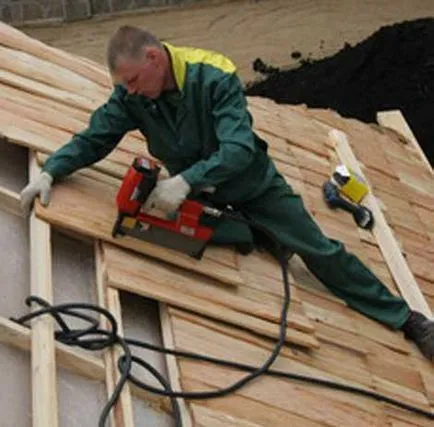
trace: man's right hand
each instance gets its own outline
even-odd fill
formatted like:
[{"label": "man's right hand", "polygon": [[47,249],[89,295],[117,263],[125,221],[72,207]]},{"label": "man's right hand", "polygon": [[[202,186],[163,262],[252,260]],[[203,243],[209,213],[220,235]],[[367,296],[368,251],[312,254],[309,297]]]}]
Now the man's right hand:
[{"label": "man's right hand", "polygon": [[22,191],[20,195],[21,203],[21,208],[24,214],[27,216],[32,208],[33,202],[36,196],[40,195],[40,201],[42,205],[47,206],[49,203],[51,190],[53,179],[51,175],[46,172],[42,172],[39,176],[27,185]]}]

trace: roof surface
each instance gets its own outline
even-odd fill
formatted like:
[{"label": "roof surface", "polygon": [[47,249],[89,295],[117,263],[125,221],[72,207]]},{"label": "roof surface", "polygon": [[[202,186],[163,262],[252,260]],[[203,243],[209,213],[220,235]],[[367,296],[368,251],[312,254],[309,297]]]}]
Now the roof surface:
[{"label": "roof surface", "polygon": [[[107,275],[111,286],[168,302],[175,347],[259,366],[266,359],[277,334],[282,292],[279,268],[272,258],[262,252],[243,257],[231,249],[208,248],[202,261],[128,238],[111,239],[111,228],[116,215],[114,197],[122,177],[136,154],[147,154],[143,137],[134,132],[126,138],[110,156],[91,169],[83,170],[55,186],[49,208],[37,207],[37,215],[57,227],[102,240]],[[338,128],[346,133],[352,149],[367,178],[428,305],[434,308],[434,273],[430,267],[434,260],[434,180],[432,174],[409,142],[391,131],[341,117],[332,111],[307,109],[303,106],[278,105],[262,98],[248,98],[255,129],[270,145],[270,154],[290,185],[303,196],[306,206],[329,237],[340,239],[370,267],[392,291],[398,293],[397,286],[374,234],[358,228],[349,213],[329,210],[322,198],[321,186],[340,161],[329,135],[330,128]],[[290,262],[292,297],[286,345],[274,368],[319,377],[364,387],[432,412],[434,404],[434,375],[432,367],[399,332],[394,332],[348,308],[311,275],[296,255]],[[0,54],[3,66],[0,72],[0,133],[10,142],[37,150],[40,162],[85,126],[91,111],[105,100],[110,92],[110,83],[104,67],[47,46],[0,22]],[[333,426],[354,425],[429,426],[428,420],[388,405],[345,393],[292,381],[266,377],[226,398],[194,402],[189,406],[196,426],[251,426],[268,425]],[[184,390],[208,389],[227,385],[242,376],[240,372],[197,362],[178,360]]]}]

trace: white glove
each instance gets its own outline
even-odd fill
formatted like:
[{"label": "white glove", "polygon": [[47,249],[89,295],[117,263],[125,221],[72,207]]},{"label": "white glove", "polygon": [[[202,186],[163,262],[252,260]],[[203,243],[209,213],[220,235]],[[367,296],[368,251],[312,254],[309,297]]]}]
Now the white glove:
[{"label": "white glove", "polygon": [[159,209],[168,212],[176,211],[190,192],[191,188],[187,181],[180,175],[173,176],[174,177],[158,181],[155,187],[149,196],[143,207],[143,211],[146,212],[152,209]]},{"label": "white glove", "polygon": [[34,200],[36,196],[40,195],[40,201],[42,205],[46,206],[49,204],[51,188],[52,187],[53,177],[46,172],[42,172],[39,176],[27,185],[22,191],[20,195],[21,203],[21,208],[25,215],[28,215],[32,206]]}]

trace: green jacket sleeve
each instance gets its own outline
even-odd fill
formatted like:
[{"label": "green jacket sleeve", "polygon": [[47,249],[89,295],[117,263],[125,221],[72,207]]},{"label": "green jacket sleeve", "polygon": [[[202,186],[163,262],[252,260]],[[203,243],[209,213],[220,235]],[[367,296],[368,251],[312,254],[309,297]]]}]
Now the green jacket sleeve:
[{"label": "green jacket sleeve", "polygon": [[212,117],[214,124],[214,129],[220,146],[208,159],[198,161],[181,174],[193,188],[200,188],[217,185],[239,175],[252,163],[256,149],[253,132],[251,126],[251,118],[247,108],[247,104],[241,84],[236,74],[226,74],[217,84],[212,95]]},{"label": "green jacket sleeve", "polygon": [[108,155],[116,146],[128,131],[135,129],[135,124],[128,114],[124,103],[122,89],[120,87],[116,87],[108,101],[97,109],[92,113],[88,128],[77,134],[65,145],[52,154],[47,160],[43,169],[56,179],[66,176],[81,168],[88,166],[100,160]]}]

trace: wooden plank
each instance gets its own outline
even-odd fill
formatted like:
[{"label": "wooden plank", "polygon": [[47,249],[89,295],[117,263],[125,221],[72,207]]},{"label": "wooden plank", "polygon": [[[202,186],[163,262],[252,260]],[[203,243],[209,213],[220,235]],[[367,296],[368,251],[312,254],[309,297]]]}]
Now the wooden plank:
[{"label": "wooden plank", "polygon": [[0,45],[0,61],[2,69],[24,77],[62,90],[66,90],[75,93],[80,92],[93,103],[100,103],[104,102],[104,98],[108,96],[110,92],[108,88],[100,86],[87,78],[56,64],[24,52],[9,48]]},{"label": "wooden plank", "polygon": [[[163,345],[167,348],[174,349],[175,345],[171,321],[167,305],[162,303],[159,304],[160,319],[160,323],[162,334]],[[181,391],[182,389],[180,382],[180,376],[177,361],[175,356],[166,353],[166,361],[169,380],[172,389],[176,391]],[[181,423],[183,427],[193,427],[191,416],[185,400],[179,397],[177,400],[180,410]]]},{"label": "wooden plank", "polygon": [[[269,357],[275,346],[275,342],[270,341],[235,326],[209,319],[169,306],[169,313],[171,317],[177,350],[187,351],[193,347],[197,353],[221,359],[248,364],[252,366],[260,366]],[[273,364],[273,369],[289,372],[296,372],[300,374],[339,382],[343,384],[372,385],[370,376],[366,369],[360,369],[360,362],[352,363],[356,360],[363,360],[363,357],[356,356],[349,352],[341,352],[352,356],[348,358],[338,357],[340,352],[327,350],[322,354],[321,350],[310,353],[296,352],[285,345],[280,351],[279,356]],[[342,363],[349,368],[342,372]],[[178,362],[179,364],[186,359],[180,358]],[[328,356],[338,356],[334,359]],[[206,364],[204,370],[208,366],[214,366]]]},{"label": "wooden plank", "polygon": [[387,416],[387,421],[388,422],[378,427],[382,427],[385,425],[392,427],[432,427],[432,421],[425,417],[419,416],[403,409],[401,409],[391,405],[384,405],[384,412]]},{"label": "wooden plank", "polygon": [[407,160],[403,161],[399,159],[393,159],[393,166],[396,173],[399,178],[400,182],[414,188],[417,192],[432,195],[434,194],[434,185],[433,174],[424,167],[421,162],[408,162]]},{"label": "wooden plank", "polygon": [[[74,134],[81,131],[87,127],[90,119],[90,114],[80,109],[69,106],[48,98],[34,94],[0,83],[0,90],[2,94],[2,99],[0,99],[0,107],[10,113],[16,114],[21,118],[25,118]],[[115,151],[123,150],[138,155],[143,155],[152,157],[147,151],[145,140],[142,134],[137,131],[127,133],[120,143],[116,147]],[[34,107],[38,104],[38,108]]]},{"label": "wooden plank", "polygon": [[[118,326],[118,335],[123,336],[122,314],[121,309],[119,294],[117,290],[107,287],[105,283],[105,270],[103,254],[100,241],[96,241],[94,245],[96,272],[96,278],[98,301],[100,306],[107,309],[113,315],[117,322]],[[134,420],[131,395],[130,387],[127,382],[123,388],[119,398],[110,415],[111,423],[112,427],[134,427]],[[113,393],[114,389],[120,378],[120,374],[116,363],[123,353],[118,345],[104,351],[104,356],[106,379],[106,386],[109,399]],[[108,329],[109,323],[105,316],[101,316],[101,324],[103,328]]]},{"label": "wooden plank", "polygon": [[[123,388],[120,398],[119,405],[121,409],[121,413],[118,417],[116,413],[117,422],[116,426],[127,427],[134,427],[134,420],[130,387],[130,386],[127,382]],[[115,289],[110,288],[106,288],[107,307],[118,322],[118,332],[120,336],[124,335],[122,319],[122,313],[119,292]],[[115,346],[109,354],[109,358],[116,383],[117,383],[120,378],[120,374],[117,365],[118,359],[124,354],[119,346]],[[145,426],[147,424],[144,423],[141,425]]]},{"label": "wooden plank", "polygon": [[[416,234],[426,238],[426,229],[422,221],[415,212],[414,208],[409,201],[402,197],[402,194],[397,194],[394,196],[380,190],[376,190],[375,194],[387,208],[384,214],[388,220],[389,224],[395,229],[396,225],[409,230],[412,234]],[[432,212],[432,219],[434,219],[434,212]]]},{"label": "wooden plank", "polygon": [[310,117],[302,114],[291,106],[275,104],[267,110],[256,108],[250,105],[253,98],[248,97],[249,109],[252,114],[254,122],[254,129],[272,135],[272,141],[283,139],[292,148],[299,148],[311,153],[311,157],[316,156],[322,157],[328,160],[328,151],[325,144],[326,134],[321,126]]},{"label": "wooden plank", "polygon": [[191,404],[192,411],[195,422],[195,426],[200,427],[226,427],[229,425],[232,427],[260,427],[260,425],[249,421],[237,418],[225,412],[219,411],[212,409],[206,407],[198,404]]},{"label": "wooden plank", "polygon": [[[110,278],[110,285],[123,290],[156,299],[179,307],[188,309],[217,319],[221,319],[249,330],[258,334],[273,338],[277,338],[279,330],[278,326],[273,323],[268,322],[256,317],[241,313],[219,304],[212,303],[206,300],[186,295],[181,291],[171,290],[170,292],[152,287],[144,289],[137,280],[129,278],[125,280],[116,275]],[[288,328],[286,337],[288,341],[309,348],[318,348],[319,344],[315,337],[312,335]]]},{"label": "wooden plank", "polygon": [[[155,298],[161,290],[165,293],[178,293],[182,291],[185,295],[222,305],[241,314],[244,313],[279,324],[282,301],[282,297],[253,289],[247,282],[245,286],[240,286],[236,292],[221,286],[219,282],[204,279],[197,275],[177,269],[169,268],[165,265],[129,252],[108,244],[104,244],[104,250],[106,255],[107,269],[110,280],[119,281],[117,278],[125,277],[125,284],[131,279],[133,281],[141,277],[140,285],[144,292],[149,288],[150,297]],[[312,333],[316,330],[306,318],[297,314],[292,310],[288,317],[288,325],[304,332]],[[279,287],[282,295],[283,286],[280,279]],[[263,276],[259,273],[258,278]],[[298,302],[295,297],[294,302]]]},{"label": "wooden plank", "polygon": [[[0,135],[7,138],[8,142],[23,146],[48,153],[52,153],[68,142],[74,134],[48,126],[44,124],[7,111],[3,110],[0,119]],[[110,155],[93,165],[93,169],[102,171],[119,178],[123,178],[132,162],[135,156],[133,153],[115,149]]]},{"label": "wooden plank", "polygon": [[[271,412],[275,407],[328,426],[340,427],[345,426],[363,426],[374,425],[375,420],[378,413],[378,406],[376,402],[368,401],[347,393],[315,387],[297,382],[283,380],[270,377],[262,377],[254,383],[237,391],[237,395],[256,400],[268,405]],[[241,379],[245,374],[235,370],[217,366],[208,366],[205,375],[203,369],[199,369],[198,363],[186,360],[180,362],[180,367],[183,378],[204,382],[208,386],[221,388]],[[319,401],[321,406],[325,410],[318,410]]]},{"label": "wooden plank", "polygon": [[409,141],[411,145],[418,154],[420,158],[430,172],[434,177],[434,171],[424,152],[420,146],[410,127],[403,114],[400,110],[391,110],[387,111],[377,112],[377,122],[381,125],[389,128],[394,130],[402,135]]},{"label": "wooden plank", "polygon": [[111,87],[111,82],[107,70],[86,58],[81,58],[46,44],[29,36],[23,32],[3,22],[0,22],[0,35],[1,45],[18,50],[61,66],[78,74],[83,76],[100,85],[106,87]]},{"label": "wooden plank", "polygon": [[[420,311],[430,318],[432,318],[432,313],[410,269],[407,264],[388,224],[372,192],[372,188],[368,183],[370,190],[364,200],[364,204],[372,210],[376,222],[373,231],[379,243],[380,248],[396,283],[403,297],[412,309]],[[336,145],[336,150],[342,162],[350,167],[368,182],[358,163],[352,151],[345,133],[336,130],[332,130],[329,135]]]},{"label": "wooden plank", "polygon": [[[50,316],[42,316],[31,321],[31,339],[32,345],[31,354],[32,376],[32,417],[33,427],[58,426],[58,410],[55,353],[54,340],[54,322]],[[51,244],[50,225],[38,219],[33,211],[30,218],[30,283],[31,293],[44,299],[51,304],[53,300],[52,270],[51,261]],[[40,173],[34,154],[32,152],[29,163],[30,179],[35,179]]]},{"label": "wooden plank", "polygon": [[18,216],[23,217],[23,213],[20,206],[20,198],[19,194],[0,186],[0,208],[14,215]]},{"label": "wooden plank", "polygon": [[31,93],[51,99],[63,104],[73,106],[84,110],[90,113],[101,104],[101,101],[90,100],[81,95],[62,89],[52,87],[44,83],[35,81],[27,77],[21,76],[9,71],[0,68],[0,82],[11,86],[16,87]]},{"label": "wooden plank", "polygon": [[[201,354],[206,354],[222,359],[245,363],[255,366],[259,366],[263,363],[273,350],[275,343],[252,334],[235,327],[170,307],[169,312],[171,316],[176,342],[177,349],[188,351],[189,346]],[[344,344],[332,345],[322,340],[320,349],[310,353],[294,351],[285,346],[281,350],[278,358],[272,368],[289,372],[297,372],[304,375],[336,381],[342,384],[348,384],[372,387],[372,379],[365,361],[367,357],[363,353],[344,348]],[[347,337],[342,334],[341,341]],[[342,366],[346,366],[348,368],[342,371]],[[179,364],[185,359],[180,358]]]},{"label": "wooden plank", "polygon": [[388,381],[383,378],[374,375],[373,378],[375,390],[379,393],[387,396],[391,398],[417,407],[426,411],[430,411],[431,409],[423,388],[419,391],[412,390],[404,386],[399,383]]},{"label": "wooden plank", "polygon": [[[57,129],[68,132],[72,134],[79,132],[85,128],[88,122],[88,117],[84,120],[77,119],[71,112],[78,110],[48,99],[21,91],[2,84],[0,84],[3,96],[0,100],[0,108],[11,113],[18,115],[22,118],[26,118],[31,120],[48,126],[48,127]],[[7,91],[13,92],[10,97],[6,98]],[[34,108],[38,103],[41,108]],[[19,122],[17,125],[20,126]]]},{"label": "wooden plank", "polygon": [[[76,172],[76,174],[85,176],[94,180],[102,182],[115,187],[119,187],[121,182],[119,179],[110,174],[97,169],[91,168],[85,168]],[[49,155],[43,153],[37,152],[37,160],[39,165],[42,166],[44,165]]]},{"label": "wooden plank", "polygon": [[[225,399],[215,399],[206,401],[206,407],[212,409],[225,413],[234,417],[256,423],[261,426],[286,427],[291,426],[314,427],[324,427],[323,422],[315,422],[304,417],[300,417],[294,414],[279,408],[272,407],[260,401],[243,397],[236,393]],[[189,390],[206,391],[211,388],[202,382],[192,380],[184,377],[182,382],[186,384],[185,388]]]},{"label": "wooden plank", "polygon": [[219,262],[219,252],[214,251],[213,246],[207,249],[202,259],[198,260],[177,251],[164,248],[129,236],[113,238],[112,233],[113,225],[117,217],[117,212],[115,200],[118,188],[80,175],[75,175],[64,181],[57,183],[53,188],[49,207],[47,209],[37,204],[37,216],[54,225],[72,230],[78,233],[100,239],[164,261],[202,274],[216,279],[222,284],[236,286],[243,284],[243,280],[237,268],[235,256],[233,258],[233,265],[230,267]]},{"label": "wooden plank", "polygon": [[[149,297],[173,305],[231,323],[268,337],[274,338],[278,336],[279,327],[276,323],[272,323],[260,317],[249,307],[244,307],[244,312],[229,303],[234,298],[232,289],[223,288],[217,284],[188,272],[183,272],[138,256],[134,256],[124,251],[110,245],[104,245],[109,285],[121,289]],[[304,321],[300,329],[289,328],[287,332],[287,340],[309,348],[316,348],[320,345],[311,332],[304,332],[306,327]],[[248,305],[249,301],[245,299],[238,299],[238,305]],[[295,318],[293,325],[299,324]],[[255,303],[251,302],[252,308]]]},{"label": "wooden plank", "polygon": [[[38,95],[10,84],[0,83],[0,88],[2,95],[2,101],[6,100],[12,103],[17,107],[28,107],[29,110],[35,110],[34,106],[38,105],[40,108],[32,113],[36,115],[40,113],[45,115],[47,111],[60,113],[61,117],[68,117],[67,123],[81,123],[83,126],[89,121],[90,113],[79,108],[64,104],[48,97],[42,95]],[[56,117],[49,117],[50,120],[58,121]],[[62,122],[61,126],[64,128],[65,126]]]},{"label": "wooden plank", "polygon": [[371,375],[385,380],[390,383],[409,389],[409,392],[414,391],[415,393],[426,392],[421,375],[421,370],[417,365],[414,358],[409,358],[408,354],[403,354],[387,347],[372,340],[365,340],[368,349],[367,364]]}]

